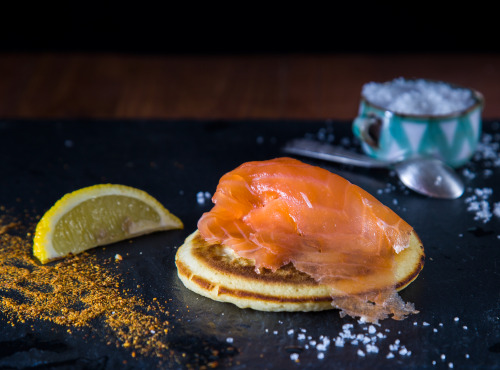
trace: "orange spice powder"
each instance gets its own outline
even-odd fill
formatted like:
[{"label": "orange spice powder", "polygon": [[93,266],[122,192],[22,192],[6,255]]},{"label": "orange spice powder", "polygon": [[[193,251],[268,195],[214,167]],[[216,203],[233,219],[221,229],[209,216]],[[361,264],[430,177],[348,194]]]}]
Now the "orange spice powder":
[{"label": "orange spice powder", "polygon": [[[17,221],[10,219],[5,214],[0,216],[0,308],[12,326],[21,323],[44,320],[66,328],[69,334],[74,329],[85,327],[92,329],[96,321],[101,323],[109,334],[105,340],[106,344],[129,349],[132,356],[139,355],[161,357],[169,353],[168,333],[170,325],[168,320],[169,312],[157,299],[150,303],[142,298],[131,294],[121,288],[121,277],[111,273],[109,268],[90,254],[86,253],[46,265],[41,265],[32,255],[32,236],[34,225],[26,227]],[[110,259],[107,264],[117,263]]]}]

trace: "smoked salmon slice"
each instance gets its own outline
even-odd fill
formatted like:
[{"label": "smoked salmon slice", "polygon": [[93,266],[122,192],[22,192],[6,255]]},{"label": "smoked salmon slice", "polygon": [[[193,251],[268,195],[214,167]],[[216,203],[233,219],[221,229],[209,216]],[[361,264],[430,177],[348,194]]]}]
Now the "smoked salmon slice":
[{"label": "smoked salmon slice", "polygon": [[[403,303],[395,291],[394,256],[408,246],[413,228],[390,209],[364,190],[330,171],[290,158],[277,158],[265,161],[246,162],[222,177],[212,199],[214,206],[211,211],[204,213],[198,223],[198,229],[206,242],[228,246],[239,256],[255,261],[256,272],[266,269],[274,271],[290,263],[298,270],[306,273],[322,284],[331,284],[336,290],[335,296],[343,299],[334,299],[333,304],[347,314],[365,317],[375,322],[392,314],[395,319],[414,312],[413,306]],[[352,293],[362,277],[367,293],[362,297],[357,296],[352,300]]]}]

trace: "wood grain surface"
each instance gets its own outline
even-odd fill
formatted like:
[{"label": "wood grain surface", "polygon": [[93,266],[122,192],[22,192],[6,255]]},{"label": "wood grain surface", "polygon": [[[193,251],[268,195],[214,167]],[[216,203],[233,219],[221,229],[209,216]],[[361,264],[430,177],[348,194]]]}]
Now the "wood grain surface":
[{"label": "wood grain surface", "polygon": [[362,84],[372,81],[384,81],[399,77],[419,77],[447,81],[476,89],[484,94],[486,102],[483,117],[487,119],[500,119],[500,54],[479,53],[475,54],[404,54],[371,54],[367,53],[333,54],[164,55],[109,53],[45,53],[0,53],[0,118],[144,118],[165,119],[184,118],[207,119],[327,119],[350,120],[356,115]]}]

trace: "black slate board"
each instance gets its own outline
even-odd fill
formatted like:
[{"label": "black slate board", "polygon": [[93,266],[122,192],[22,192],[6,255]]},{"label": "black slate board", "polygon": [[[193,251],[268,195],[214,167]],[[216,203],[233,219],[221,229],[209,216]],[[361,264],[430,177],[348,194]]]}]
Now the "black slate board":
[{"label": "black slate board", "polygon": [[[91,251],[98,256],[127,255],[118,268],[132,284],[140,282],[143,289],[139,292],[146,300],[156,297],[169,301],[171,311],[175,311],[178,319],[171,333],[171,352],[165,352],[163,361],[148,357],[131,358],[131,351],[106,345],[100,338],[88,341],[86,329],[67,333],[65,329],[46,323],[21,323],[11,326],[0,312],[0,368],[150,368],[156,366],[179,368],[214,366],[242,369],[402,368],[500,368],[500,218],[493,214],[489,221],[476,220],[467,200],[476,189],[491,188],[493,193],[486,200],[491,208],[500,201],[499,124],[486,121],[484,131],[491,159],[485,151],[460,171],[467,184],[466,195],[456,200],[429,199],[406,190],[389,171],[364,170],[307,159],[302,160],[336,172],[369,191],[394,210],[416,229],[426,248],[426,265],[419,278],[400,294],[403,298],[414,303],[421,312],[403,321],[385,320],[375,329],[386,337],[377,339],[378,353],[366,353],[366,345],[346,343],[344,347],[336,347],[334,341],[346,323],[352,323],[354,333],[367,333],[367,326],[349,318],[341,319],[336,311],[313,313],[263,313],[215,302],[198,296],[184,288],[177,278],[174,263],[175,250],[195,228],[200,215],[211,208],[210,202],[197,203],[197,192],[213,193],[220,176],[244,162],[283,156],[280,148],[289,139],[307,136],[330,140],[354,150],[360,150],[352,136],[349,122],[313,121],[203,121],[183,120],[169,121],[151,120],[121,121],[91,120],[37,121],[1,120],[0,127],[0,204],[20,214],[28,207],[41,215],[64,194],[82,187],[105,182],[130,185],[147,191],[183,220],[185,230],[160,233],[137,238],[133,244],[123,243]],[[407,355],[392,351],[390,346],[398,339],[412,354]],[[324,335],[332,340],[326,351],[320,351],[312,341],[321,342]],[[386,358],[388,353],[393,353],[395,358]]]}]

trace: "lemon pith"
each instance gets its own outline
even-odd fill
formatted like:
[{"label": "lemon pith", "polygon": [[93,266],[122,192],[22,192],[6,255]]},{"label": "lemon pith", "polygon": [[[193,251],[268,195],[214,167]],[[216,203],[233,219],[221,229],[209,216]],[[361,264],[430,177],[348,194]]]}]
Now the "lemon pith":
[{"label": "lemon pith", "polygon": [[116,242],[140,235],[162,230],[179,229],[183,227],[181,220],[170,212],[152,196],[143,191],[129,186],[112,184],[101,184],[80,189],[65,195],[59,200],[46,212],[37,225],[34,240],[33,250],[34,256],[44,263],[72,254],[76,254],[92,248]]}]

